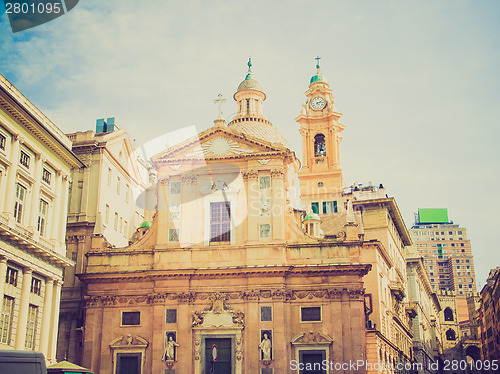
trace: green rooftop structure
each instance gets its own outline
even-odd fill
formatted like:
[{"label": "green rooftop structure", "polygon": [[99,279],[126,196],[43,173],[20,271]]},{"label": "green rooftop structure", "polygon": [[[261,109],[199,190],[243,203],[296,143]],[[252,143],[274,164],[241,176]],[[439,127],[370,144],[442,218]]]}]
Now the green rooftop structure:
[{"label": "green rooftop structure", "polygon": [[418,222],[421,224],[445,224],[449,223],[448,213],[447,209],[442,209],[424,208],[426,209],[418,208]]}]

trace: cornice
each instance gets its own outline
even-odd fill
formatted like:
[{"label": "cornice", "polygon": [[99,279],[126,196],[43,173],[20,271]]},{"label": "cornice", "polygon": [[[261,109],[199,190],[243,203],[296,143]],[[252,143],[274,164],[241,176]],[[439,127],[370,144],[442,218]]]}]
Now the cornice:
[{"label": "cornice", "polygon": [[288,277],[296,275],[303,276],[355,275],[362,276],[366,275],[372,268],[372,264],[321,264],[319,265],[281,266],[237,267],[233,267],[205,269],[186,269],[164,270],[149,270],[130,272],[86,273],[77,275],[80,280],[88,284],[97,283],[113,283],[119,281],[146,281],[159,280],[171,278],[190,278],[190,279],[219,277],[228,278],[246,276],[258,277],[271,274],[275,276]]}]

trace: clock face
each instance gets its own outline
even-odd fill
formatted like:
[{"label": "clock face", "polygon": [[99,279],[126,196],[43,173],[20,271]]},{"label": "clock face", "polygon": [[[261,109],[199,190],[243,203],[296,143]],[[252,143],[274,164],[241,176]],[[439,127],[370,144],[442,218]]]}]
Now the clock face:
[{"label": "clock face", "polygon": [[310,103],[311,108],[315,110],[319,110],[323,109],[326,105],[326,102],[324,98],[320,96],[317,96],[312,99]]}]

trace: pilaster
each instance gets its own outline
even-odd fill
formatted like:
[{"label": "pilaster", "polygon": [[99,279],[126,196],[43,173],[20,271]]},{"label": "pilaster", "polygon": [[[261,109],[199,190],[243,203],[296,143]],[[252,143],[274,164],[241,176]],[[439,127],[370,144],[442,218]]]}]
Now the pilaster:
[{"label": "pilaster", "polygon": [[19,162],[21,137],[18,135],[13,135],[12,140],[10,158],[12,162],[11,166],[9,167],[7,181],[7,186],[12,186],[12,188],[7,188],[6,193],[4,209],[4,213],[9,217],[13,215],[14,203],[15,199],[16,187],[15,189],[16,181],[16,176]]},{"label": "pilaster", "polygon": [[42,165],[44,161],[42,160],[41,155],[37,154],[35,156],[35,171],[34,176],[35,182],[32,188],[32,192],[31,205],[30,209],[29,218],[28,229],[32,232],[36,230],[37,226],[37,221],[39,214],[39,209],[40,191],[42,175]]},{"label": "pilaster", "polygon": [[22,285],[17,325],[17,329],[15,341],[15,350],[23,350],[25,347],[26,332],[27,326],[27,321],[29,305],[29,300],[31,284],[32,276],[32,270],[26,267],[23,271]]},{"label": "pilaster", "polygon": [[48,347],[51,321],[52,317],[52,298],[53,292],[54,280],[50,278],[47,278],[45,284],[45,292],[43,308],[42,320],[40,336],[40,343],[39,350],[48,358]]}]

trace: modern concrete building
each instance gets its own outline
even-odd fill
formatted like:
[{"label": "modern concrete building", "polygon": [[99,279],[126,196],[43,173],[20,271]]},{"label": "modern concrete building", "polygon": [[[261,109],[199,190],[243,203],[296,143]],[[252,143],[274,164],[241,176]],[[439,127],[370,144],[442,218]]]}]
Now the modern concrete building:
[{"label": "modern concrete building", "polygon": [[58,351],[57,356],[58,360],[67,360],[81,365],[82,328],[84,316],[83,303],[83,287],[76,275],[81,273],[85,266],[87,251],[90,249],[93,237],[103,237],[109,247],[125,247],[145,217],[144,205],[137,204],[136,200],[146,189],[148,181],[148,171],[144,163],[138,160],[128,135],[123,129],[118,129],[114,118],[96,120],[96,131],[79,132],[67,135],[72,143],[72,149],[86,167],[73,169],[71,176],[73,182],[70,189],[69,206],[66,235],[67,249],[67,256],[75,262],[77,266],[65,269],[62,293]]},{"label": "modern concrete building", "polygon": [[50,363],[55,361],[56,353],[60,297],[64,269],[73,266],[74,262],[66,256],[66,226],[68,191],[71,180],[71,170],[84,166],[71,150],[71,141],[42,113],[8,81],[0,74],[0,299],[1,303],[0,326],[0,349],[32,350],[41,351]]},{"label": "modern concrete building", "polygon": [[476,282],[471,244],[467,236],[467,231],[465,227],[461,227],[448,219],[448,209],[419,209],[415,222],[410,231],[412,239],[417,249],[424,260],[425,265],[428,272],[432,287],[436,291],[454,291],[457,297],[458,321],[467,321],[469,317],[466,296],[469,292],[476,292]]}]

